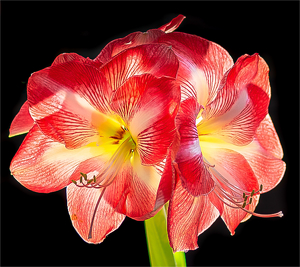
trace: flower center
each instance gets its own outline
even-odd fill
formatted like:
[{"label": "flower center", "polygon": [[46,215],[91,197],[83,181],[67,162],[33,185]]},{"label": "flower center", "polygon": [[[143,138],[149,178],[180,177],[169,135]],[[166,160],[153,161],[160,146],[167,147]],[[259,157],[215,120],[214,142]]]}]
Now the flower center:
[{"label": "flower center", "polygon": [[125,162],[130,159],[136,149],[136,145],[127,127],[122,124],[115,134],[108,137],[113,141],[103,146],[117,146],[117,148],[113,154],[110,158],[103,166],[99,171],[97,175],[93,175],[89,174],[89,175],[82,173],[79,179],[79,183],[76,181],[71,181],[79,187],[100,188],[106,187],[110,185],[114,180],[117,174],[122,167]]}]

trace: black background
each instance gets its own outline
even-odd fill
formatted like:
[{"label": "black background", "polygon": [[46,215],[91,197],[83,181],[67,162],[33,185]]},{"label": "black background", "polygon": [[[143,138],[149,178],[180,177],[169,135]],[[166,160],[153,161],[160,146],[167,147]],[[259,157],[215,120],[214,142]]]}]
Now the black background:
[{"label": "black background", "polygon": [[92,266],[149,265],[143,222],[138,222],[127,218],[118,230],[110,234],[102,244],[92,245],[85,243],[73,228],[68,215],[64,190],[49,194],[38,194],[25,189],[10,175],[9,164],[25,136],[8,138],[9,125],[26,98],[26,84],[31,73],[49,66],[57,55],[64,52],[75,52],[85,57],[95,58],[107,42],[135,31],[143,31],[163,25],[179,14],[183,14],[187,17],[177,31],[187,32],[206,38],[219,44],[229,52],[235,61],[240,55],[258,52],[269,64],[272,95],[269,111],[281,141],[285,155],[284,159],[287,164],[286,173],[281,183],[272,191],[262,196],[256,211],[262,213],[272,213],[282,210],[285,217],[269,219],[252,218],[238,227],[234,236],[230,236],[229,232],[220,218],[204,233],[198,238],[199,250],[187,252],[186,256],[188,265],[272,265],[299,265],[299,13],[299,2],[2,2],[1,7],[1,265],[29,265]]}]

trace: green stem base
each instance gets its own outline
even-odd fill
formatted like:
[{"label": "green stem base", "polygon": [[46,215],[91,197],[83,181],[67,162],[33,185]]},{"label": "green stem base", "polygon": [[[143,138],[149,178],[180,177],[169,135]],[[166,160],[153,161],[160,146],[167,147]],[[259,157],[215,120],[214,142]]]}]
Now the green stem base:
[{"label": "green stem base", "polygon": [[148,249],[149,257],[151,266],[180,266],[185,267],[186,265],[185,252],[179,252],[173,253],[173,251],[169,244],[168,234],[167,233],[167,217],[166,204],[155,216],[145,221],[145,227]]}]

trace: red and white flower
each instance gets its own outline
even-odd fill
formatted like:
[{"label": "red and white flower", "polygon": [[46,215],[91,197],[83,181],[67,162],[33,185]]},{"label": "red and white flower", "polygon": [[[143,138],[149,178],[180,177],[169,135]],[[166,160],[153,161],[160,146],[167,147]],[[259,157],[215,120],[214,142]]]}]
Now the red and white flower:
[{"label": "red and white flower", "polygon": [[69,213],[75,228],[84,240],[91,243],[100,243],[111,232],[118,228],[126,216],[140,221],[152,216],[171,196],[172,171],[169,148],[173,141],[175,133],[175,120],[180,100],[180,88],[175,79],[178,68],[178,61],[174,53],[168,46],[161,44],[149,44],[126,49],[104,63],[86,59],[76,54],[63,54],[57,57],[51,66],[32,74],[28,81],[27,100],[12,123],[10,131],[11,136],[27,132],[28,133],[12,161],[10,168],[12,175],[25,187],[36,192],[47,193],[67,187],[67,197]]},{"label": "red and white flower", "polygon": [[176,158],[177,182],[170,201],[168,217],[168,227],[170,243],[174,251],[197,249],[197,236],[204,231],[220,216],[227,226],[232,235],[239,223],[246,220],[252,215],[263,217],[283,216],[281,212],[267,215],[257,214],[253,211],[258,203],[260,194],[273,189],[281,180],[285,171],[285,164],[282,160],[283,154],[280,142],[268,112],[268,107],[271,94],[268,74],[269,69],[266,63],[258,54],[241,56],[234,65],[229,53],[217,44],[196,36],[177,32],[162,36],[158,42],[170,45],[178,58],[180,63],[177,78],[181,84],[182,100],[176,121],[180,137],[180,145]]}]

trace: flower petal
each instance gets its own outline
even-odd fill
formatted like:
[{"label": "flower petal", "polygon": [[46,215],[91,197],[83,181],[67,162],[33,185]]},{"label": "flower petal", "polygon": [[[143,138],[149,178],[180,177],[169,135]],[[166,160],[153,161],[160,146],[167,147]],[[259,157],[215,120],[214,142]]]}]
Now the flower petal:
[{"label": "flower petal", "polygon": [[[206,160],[215,167],[210,168],[211,172],[214,176],[217,176],[214,171],[215,170],[219,172],[222,176],[226,178],[228,182],[237,187],[241,189],[241,191],[246,191],[251,192],[252,190],[259,191],[259,185],[256,177],[251,167],[243,155],[233,150],[222,148],[213,148],[201,141],[201,146],[203,155]],[[217,177],[218,181],[220,179]]]},{"label": "flower petal", "polygon": [[199,142],[198,132],[196,126],[196,118],[200,110],[200,106],[194,98],[189,98],[181,103],[180,110],[176,119],[178,131],[180,135],[180,147],[176,157],[176,162],[178,165],[180,172],[180,176],[182,181],[183,187],[187,189],[192,195],[196,196],[208,194],[212,190],[214,186],[211,176],[204,163],[202,154]]},{"label": "flower petal", "polygon": [[[98,147],[87,147],[75,150],[67,150],[64,145],[54,141],[42,133],[36,124],[28,133],[16,154],[12,160],[10,167],[12,175],[25,187],[33,191],[43,193],[53,192],[61,189],[71,183],[72,178],[71,177],[77,166],[82,162],[101,153]],[[79,179],[79,171],[77,174]]]},{"label": "flower petal", "polygon": [[148,73],[144,75],[131,77],[116,92],[112,100],[111,105],[112,109],[122,117],[126,123],[132,136],[136,142],[138,151],[141,157],[143,164],[154,164],[159,162],[166,157],[167,150],[173,140],[175,132],[175,128],[174,119],[178,109],[180,98],[180,88],[176,81],[167,77],[157,78]]},{"label": "flower petal", "polygon": [[85,58],[75,53],[63,53],[59,55],[58,55],[55,59],[51,66],[53,66],[61,64],[66,62],[70,62],[75,61],[81,63],[89,64],[95,67],[99,68],[103,63],[99,61],[100,62],[95,62],[92,60],[88,58]]},{"label": "flower petal", "polygon": [[264,149],[269,153],[275,157],[281,160],[283,156],[283,152],[281,144],[278,136],[274,127],[273,123],[269,114],[267,114],[267,115],[264,119],[260,124],[256,131],[255,135],[257,140]]},{"label": "flower petal", "polygon": [[116,39],[110,42],[104,47],[100,53],[94,60],[95,63],[101,62],[105,63],[109,61],[115,56],[121,52],[125,50],[139,45],[155,43],[158,39],[160,36],[164,34],[162,31],[155,29],[151,30],[146,31],[148,32],[135,32],[130,34],[125,37]]},{"label": "flower petal", "polygon": [[172,192],[172,189],[174,185],[175,181],[175,172],[172,154],[172,150],[170,148],[166,159],[164,163],[163,161],[158,168],[159,170],[160,166],[162,169],[161,178],[159,186],[157,191],[156,202],[154,210],[158,209],[162,206],[168,201],[170,200]]},{"label": "flower petal", "polygon": [[[101,194],[104,189],[85,188],[81,188],[71,183],[67,188],[67,194],[68,208],[72,223],[74,227],[83,240],[89,243],[101,243],[106,237],[110,233],[117,229],[121,224],[125,218],[125,215],[116,212],[114,208],[106,202],[105,197],[101,196]],[[89,239],[90,230],[92,229],[91,236]],[[98,201],[100,201],[98,205],[97,204]]]},{"label": "flower petal", "polygon": [[[209,195],[209,197],[210,201],[217,207],[220,213],[222,219],[226,225],[232,236],[233,235],[235,234],[235,230],[241,222],[248,220],[251,216],[252,215],[240,209],[235,209],[228,206],[224,204],[218,199],[214,193],[213,193]],[[251,204],[246,205],[245,208],[246,209],[250,211],[254,211],[256,206],[257,206],[259,199],[259,195],[252,197],[252,199],[253,199]]]},{"label": "flower petal", "polygon": [[179,15],[171,20],[170,22],[158,28],[160,30],[165,32],[166,33],[170,33],[174,31],[179,27],[182,22],[186,17],[180,14],[181,15]]},{"label": "flower petal", "polygon": [[29,102],[25,101],[20,110],[13,120],[10,127],[9,132],[9,137],[11,137],[22,134],[26,133],[33,127],[34,123],[34,121],[31,116],[29,112],[29,108],[28,103]]},{"label": "flower petal", "polygon": [[171,45],[172,49],[179,58],[180,64],[178,71],[178,79],[182,84],[182,100],[183,100],[189,97],[193,97],[197,98],[199,104],[204,106],[214,98],[223,76],[228,69],[232,67],[233,61],[227,51],[218,45],[203,38],[185,33],[176,32],[164,35],[158,41],[167,45]]},{"label": "flower petal", "polygon": [[157,77],[168,76],[175,78],[177,73],[178,67],[178,62],[177,58],[172,50],[168,47],[164,45],[160,44],[148,44],[146,45],[142,45],[128,49],[120,53],[113,58],[108,62],[101,67],[101,71],[102,71],[109,82],[111,86],[113,91],[117,90],[129,77],[146,73],[149,73]]},{"label": "flower petal", "polygon": [[136,220],[144,220],[150,217],[155,206],[157,190],[160,182],[161,176],[153,166],[143,166],[137,152],[133,152],[133,155],[129,163],[123,166],[122,170],[120,171],[111,185],[107,187],[104,197],[108,203],[109,203],[114,207],[116,211]]},{"label": "flower petal", "polygon": [[90,65],[72,61],[59,64],[45,69],[35,73],[30,77],[28,84],[28,99],[31,115],[39,125],[42,131],[47,135],[57,141],[63,143],[69,148],[77,148],[94,141],[99,134],[97,130],[107,119],[106,114],[111,113],[110,108],[108,103],[112,92],[104,76],[95,68]]},{"label": "flower petal", "polygon": [[[269,97],[266,92],[267,88],[262,88],[253,83],[261,73],[260,67],[261,65],[261,61],[258,55],[240,57],[235,65],[228,73],[225,77],[226,83],[219,91],[214,101],[207,105],[204,114],[204,118],[197,127],[200,134],[212,134],[228,142],[238,145],[245,145],[249,143],[253,140],[254,134],[260,123],[268,113]],[[264,71],[263,75],[267,75]],[[265,65],[263,65],[264,70]]]},{"label": "flower petal", "polygon": [[180,178],[177,183],[170,201],[168,212],[168,233],[171,247],[172,247],[174,252],[183,251],[194,250],[198,248],[197,241],[199,235],[211,226],[212,223],[218,218],[219,214],[218,210],[212,205],[207,195],[205,196],[194,197],[185,190],[181,184]]}]

